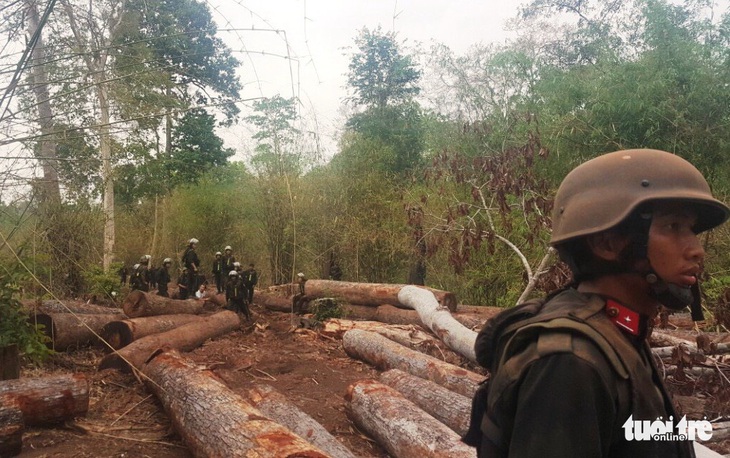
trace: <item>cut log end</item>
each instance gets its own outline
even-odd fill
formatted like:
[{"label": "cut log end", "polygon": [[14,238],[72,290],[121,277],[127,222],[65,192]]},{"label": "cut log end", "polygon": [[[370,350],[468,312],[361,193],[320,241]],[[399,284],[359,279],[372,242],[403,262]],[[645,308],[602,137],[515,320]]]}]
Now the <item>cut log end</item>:
[{"label": "cut log end", "polygon": [[126,315],[131,318],[137,317],[146,309],[147,305],[147,299],[143,291],[135,290],[129,293],[125,300],[123,304],[123,309]]},{"label": "cut log end", "polygon": [[[121,321],[116,321],[108,323],[102,330],[101,336],[109,345],[112,348],[116,350],[122,348],[131,343],[134,339],[133,333],[127,324]],[[105,346],[105,348],[109,348]]]}]

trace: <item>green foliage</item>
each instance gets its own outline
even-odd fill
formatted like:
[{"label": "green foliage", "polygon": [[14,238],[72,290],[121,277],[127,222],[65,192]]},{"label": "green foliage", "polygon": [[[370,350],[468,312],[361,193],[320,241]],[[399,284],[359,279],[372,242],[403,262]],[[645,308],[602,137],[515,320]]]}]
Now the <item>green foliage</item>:
[{"label": "green foliage", "polygon": [[14,344],[18,345],[19,350],[23,356],[36,363],[42,362],[52,352],[44,345],[50,340],[42,332],[29,322],[27,313],[23,311],[22,306],[18,298],[20,289],[19,285],[23,280],[20,267],[10,266],[0,272],[0,317],[0,346],[4,346]]},{"label": "green foliage", "polygon": [[87,269],[83,272],[83,276],[86,286],[87,293],[91,295],[96,295],[108,301],[115,302],[120,298],[121,287],[119,277],[117,273],[122,266],[122,263],[113,263],[109,271],[105,273],[103,269],[99,266],[93,266]]},{"label": "green foliage", "polygon": [[300,132],[292,125],[297,115],[295,105],[295,99],[285,99],[278,95],[271,98],[265,98],[254,102],[253,107],[256,114],[246,117],[246,121],[254,125],[259,130],[252,136],[257,142],[256,153],[252,160],[255,169],[263,176],[282,176],[287,175],[298,176],[301,172],[301,155],[291,148]]},{"label": "green foliage", "polygon": [[309,312],[313,314],[313,318],[317,323],[321,323],[331,318],[342,318],[345,314],[343,307],[339,301],[331,298],[322,298],[309,302]]}]

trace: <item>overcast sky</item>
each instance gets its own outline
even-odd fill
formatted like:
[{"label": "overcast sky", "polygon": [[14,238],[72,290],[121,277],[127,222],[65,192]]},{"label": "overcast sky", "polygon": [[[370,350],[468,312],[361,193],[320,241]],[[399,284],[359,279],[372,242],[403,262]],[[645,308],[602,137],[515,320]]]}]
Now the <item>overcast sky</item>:
[{"label": "overcast sky", "polygon": [[[455,51],[462,52],[475,43],[503,42],[507,36],[505,22],[516,15],[522,0],[455,0],[449,1],[422,0],[207,0],[219,29],[240,29],[235,31],[221,31],[221,35],[242,62],[241,79],[245,86],[243,98],[280,95],[284,97],[299,96],[305,106],[302,113],[309,125],[317,124],[328,157],[335,153],[335,137],[345,118],[341,111],[342,99],[347,96],[345,75],[348,66],[347,47],[352,47],[358,31],[365,27],[372,29],[380,25],[384,31],[396,31],[399,39],[413,45],[420,42],[427,46],[433,41],[445,44]],[[238,150],[237,159],[241,159],[241,152],[251,148],[250,129],[240,125],[223,133],[227,145]],[[292,61],[280,56],[287,56],[287,42]],[[264,29],[284,30],[278,33]]]}]

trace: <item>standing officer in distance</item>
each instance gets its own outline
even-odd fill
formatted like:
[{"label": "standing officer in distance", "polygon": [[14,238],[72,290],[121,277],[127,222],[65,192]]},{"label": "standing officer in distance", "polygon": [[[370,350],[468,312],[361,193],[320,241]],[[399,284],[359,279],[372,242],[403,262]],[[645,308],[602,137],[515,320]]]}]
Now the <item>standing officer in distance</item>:
[{"label": "standing officer in distance", "polygon": [[169,297],[168,290],[168,284],[171,280],[171,277],[169,271],[172,262],[171,258],[164,258],[162,266],[158,270],[157,281],[158,295],[166,297]]},{"label": "standing officer in distance", "polygon": [[223,273],[225,270],[223,265],[222,252],[215,252],[215,258],[213,264],[212,273],[214,277],[216,283],[217,293],[221,293],[224,292]]},{"label": "standing officer in distance", "polygon": [[229,272],[234,269],[234,263],[236,263],[236,260],[232,253],[232,247],[227,245],[224,249],[222,269],[223,269],[223,272]]},{"label": "standing officer in distance", "polygon": [[250,306],[252,303],[254,291],[254,288],[258,281],[258,274],[255,268],[253,263],[251,263],[248,270],[244,271],[243,275],[243,279],[246,287],[248,296],[247,298],[247,302]]},{"label": "standing officer in distance", "polygon": [[648,330],[661,305],[676,311],[692,305],[694,313],[700,310],[698,279],[705,254],[697,234],[726,222],[730,211],[726,205],[713,197],[705,179],[695,167],[677,155],[655,150],[630,150],[604,154],[577,167],[564,178],[555,198],[551,244],[573,271],[573,284],[539,301],[530,301],[490,319],[477,337],[475,348],[478,361],[490,370],[484,415],[477,414],[477,398],[471,415],[483,437],[471,431],[463,440],[477,446],[480,457],[650,457],[663,458],[695,456],[691,441],[654,440],[636,441],[624,432],[628,419],[653,421],[673,419],[675,426],[680,420],[665,389],[646,341]]},{"label": "standing officer in distance", "polygon": [[200,262],[196,252],[195,251],[196,247],[199,242],[197,238],[191,238],[188,243],[188,246],[185,251],[182,258],[182,264],[187,270],[187,278],[186,283],[188,295],[192,295],[197,289],[197,281]]}]

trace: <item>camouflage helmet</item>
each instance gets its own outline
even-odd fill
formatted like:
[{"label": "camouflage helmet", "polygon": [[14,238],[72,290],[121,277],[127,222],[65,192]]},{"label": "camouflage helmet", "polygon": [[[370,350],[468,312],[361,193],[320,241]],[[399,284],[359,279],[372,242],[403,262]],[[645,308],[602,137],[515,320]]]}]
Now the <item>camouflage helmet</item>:
[{"label": "camouflage helmet", "polygon": [[556,194],[553,212],[553,229],[550,244],[555,246],[567,241],[594,234],[616,227],[643,203],[655,201],[685,201],[691,203],[697,212],[698,218],[694,229],[697,233],[708,230],[721,224],[728,218],[730,211],[726,205],[713,197],[710,189],[702,174],[691,164],[677,155],[663,151],[647,149],[636,149],[609,153],[585,162],[571,171],[562,182]]}]

